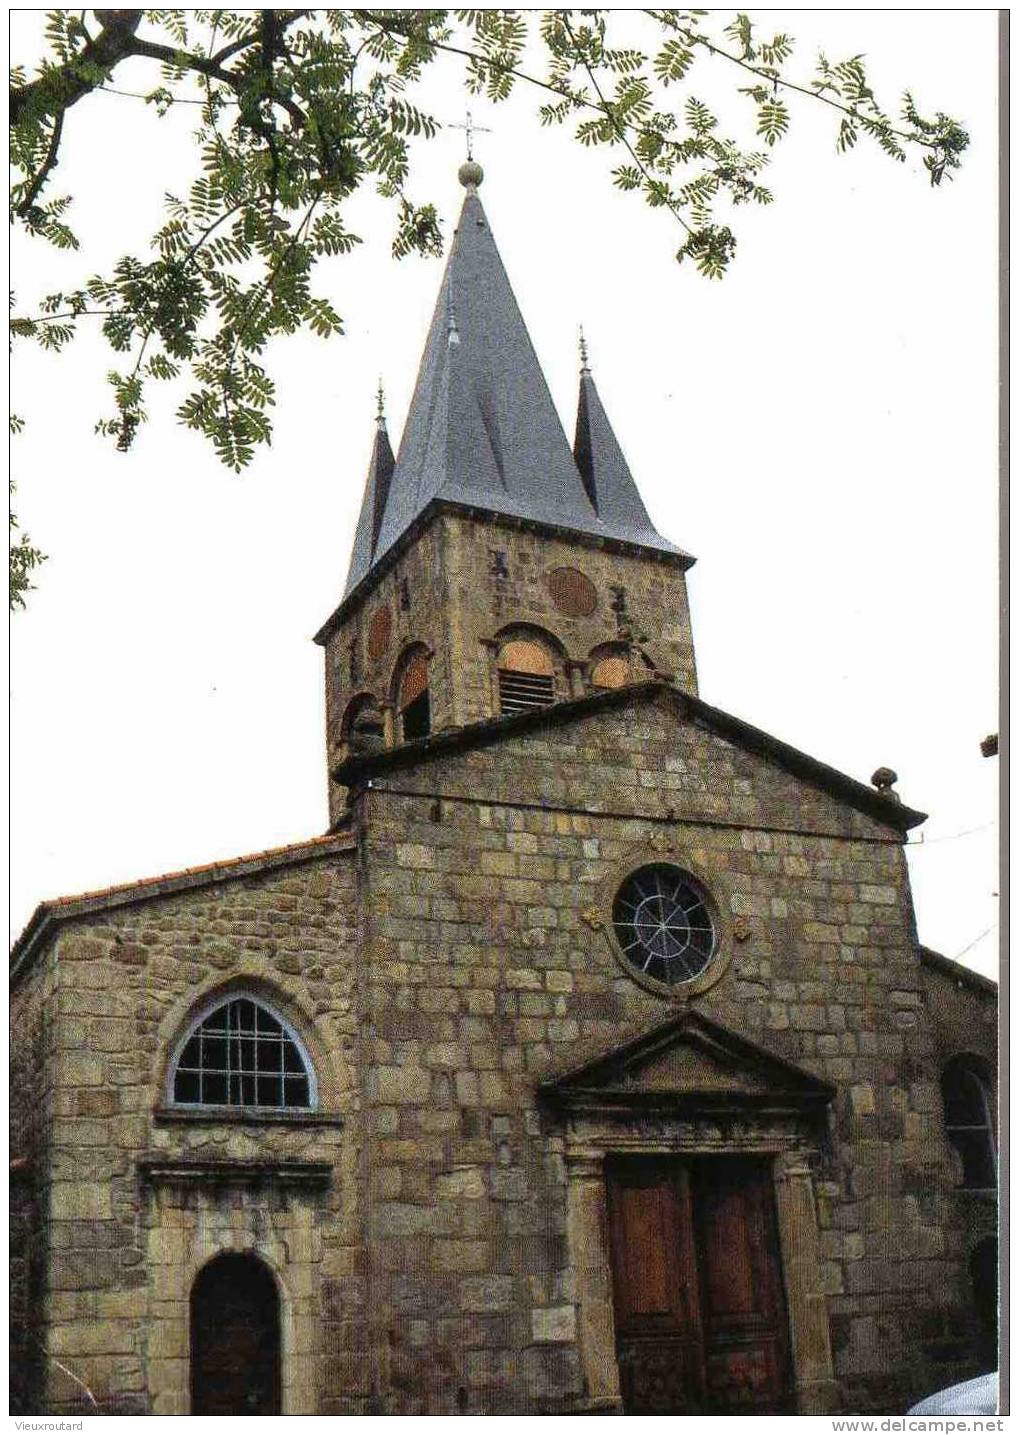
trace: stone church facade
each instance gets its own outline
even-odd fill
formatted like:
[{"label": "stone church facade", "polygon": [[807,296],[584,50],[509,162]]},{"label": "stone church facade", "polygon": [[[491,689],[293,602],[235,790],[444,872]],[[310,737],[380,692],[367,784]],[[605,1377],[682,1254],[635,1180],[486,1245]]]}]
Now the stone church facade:
[{"label": "stone church facade", "polygon": [[41,905],[13,949],[14,1404],[30,1412],[360,1414],[900,1412],[919,1395],[993,1365],[995,987],[918,945],[903,844],[923,816],[898,800],[886,769],[865,786],[699,698],[685,580],[693,560],[655,532],[584,363],[574,449],[566,443],[477,196],[480,171],[465,165],[466,198],[398,457],[380,420],[345,596],[317,636],[325,652],[331,830],[293,847]]}]

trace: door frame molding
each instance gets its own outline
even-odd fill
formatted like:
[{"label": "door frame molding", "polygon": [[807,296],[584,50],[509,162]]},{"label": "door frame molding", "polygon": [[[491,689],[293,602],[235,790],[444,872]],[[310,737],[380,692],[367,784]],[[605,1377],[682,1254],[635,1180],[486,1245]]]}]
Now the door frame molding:
[{"label": "door frame molding", "polygon": [[663,1114],[628,1116],[587,1110],[570,1113],[566,1120],[567,1232],[577,1308],[577,1344],[586,1391],[585,1408],[621,1410],[608,1223],[605,1162],[609,1156],[644,1155],[709,1156],[727,1155],[760,1156],[771,1160],[780,1256],[787,1310],[796,1412],[800,1414],[836,1414],[842,1406],[833,1366],[826,1295],[823,1288],[817,1210],[811,1168],[818,1158],[818,1141],[795,1115],[751,1113],[726,1121],[671,1118]]},{"label": "door frame molding", "polygon": [[152,1304],[147,1345],[147,1378],[153,1415],[185,1415],[190,1413],[190,1295],[200,1270],[219,1254],[250,1254],[261,1260],[275,1277],[279,1297],[281,1409],[284,1416],[317,1413],[317,1356],[321,1343],[318,1295],[322,1256],[321,1236],[315,1210],[318,1181],[310,1192],[284,1186],[288,1199],[277,1204],[265,1199],[273,1184],[271,1175],[253,1183],[242,1171],[230,1179],[226,1166],[198,1180],[192,1167],[181,1177],[180,1163],[148,1175],[147,1230],[146,1246]]}]

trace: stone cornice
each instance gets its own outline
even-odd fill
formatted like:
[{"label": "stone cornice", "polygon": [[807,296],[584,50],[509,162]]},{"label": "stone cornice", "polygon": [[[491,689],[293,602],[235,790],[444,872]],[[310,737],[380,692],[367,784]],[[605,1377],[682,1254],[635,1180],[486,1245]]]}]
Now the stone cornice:
[{"label": "stone cornice", "polygon": [[515,516],[444,498],[434,498],[345,597],[314,636],[314,643],[324,646],[349,612],[363,600],[378,582],[396,563],[409,546],[442,514],[455,514],[482,519],[491,526],[524,531],[567,541],[578,546],[631,555],[687,570],[697,561],[693,556],[680,551],[672,552],[606,535],[588,533],[560,524]]},{"label": "stone cornice", "polygon": [[743,749],[767,760],[860,811],[880,823],[903,833],[927,820],[925,815],[833,768],[769,734],[659,679],[578,697],[507,717],[498,716],[448,730],[381,752],[351,756],[335,768],[331,774],[336,781],[350,788],[368,786],[374,777],[403,768],[417,767],[433,757],[490,745],[510,737],[536,730],[547,730],[591,713],[664,697],[675,704],[681,715]]},{"label": "stone cornice", "polygon": [[249,1160],[142,1157],[136,1162],[139,1175],[147,1184],[228,1185],[250,1185],[269,1184],[321,1189],[331,1183],[332,1163],[319,1161]]}]

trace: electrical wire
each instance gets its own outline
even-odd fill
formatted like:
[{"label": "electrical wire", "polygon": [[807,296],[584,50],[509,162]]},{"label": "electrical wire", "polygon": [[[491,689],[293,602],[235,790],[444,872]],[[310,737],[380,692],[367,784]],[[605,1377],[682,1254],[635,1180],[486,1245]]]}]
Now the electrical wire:
[{"label": "electrical wire", "polygon": [[997,821],[993,820],[979,826],[963,830],[959,832],[938,837],[928,838],[922,835],[915,841],[908,842],[906,845],[910,847],[921,847],[943,842],[956,840],[985,831],[997,825]]},{"label": "electrical wire", "polygon": [[998,923],[994,922],[986,929],[975,938],[955,956],[951,960],[958,961],[997,927]]}]

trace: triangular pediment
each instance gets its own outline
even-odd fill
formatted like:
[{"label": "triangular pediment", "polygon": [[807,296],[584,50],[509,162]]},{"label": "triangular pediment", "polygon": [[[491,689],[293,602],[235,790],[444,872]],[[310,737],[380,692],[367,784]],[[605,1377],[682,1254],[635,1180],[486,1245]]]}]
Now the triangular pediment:
[{"label": "triangular pediment", "polygon": [[[883,826],[903,832],[925,821],[925,815],[825,764],[662,679],[658,678],[599,692],[506,716],[495,716],[369,755],[355,754],[332,770],[335,781],[353,789],[392,770],[418,767],[498,744],[508,744],[537,733],[550,760],[555,761],[555,743],[561,739],[571,745],[578,739],[569,731],[574,724],[599,722],[621,709],[658,708],[656,738],[667,751],[673,743],[688,744],[691,726],[703,738],[707,760],[719,760],[717,776],[723,782],[735,751],[742,765],[740,775],[753,786],[729,793],[726,816],[760,827],[787,820],[789,804],[803,797],[789,782],[805,785]],[[685,817],[717,819],[719,812],[713,787],[702,800],[695,792],[666,792],[669,782],[663,782],[660,792],[649,789],[649,816],[674,817],[673,801]],[[486,783],[484,801],[520,797],[516,774],[505,791],[500,788],[498,780]],[[814,815],[818,826],[841,820],[835,806]],[[533,747],[527,753],[537,781],[543,780]],[[613,794],[607,789],[601,800],[606,810],[613,806]],[[534,795],[545,806],[550,800],[543,791]],[[452,767],[443,781],[456,782]],[[481,796],[472,786],[471,797]]]},{"label": "triangular pediment", "polygon": [[550,1103],[571,1106],[628,1106],[692,1110],[743,1107],[791,1110],[823,1106],[833,1098],[833,1089],[819,1078],[696,1012],[688,1011],[542,1084],[541,1093]]}]

